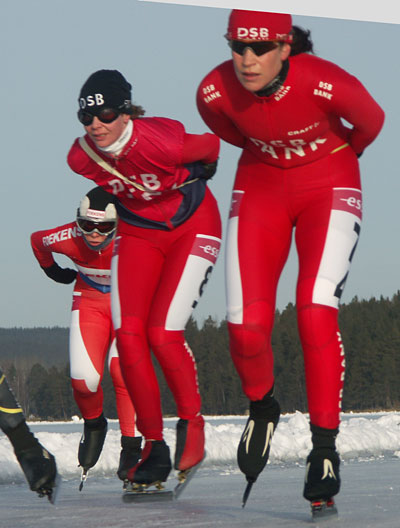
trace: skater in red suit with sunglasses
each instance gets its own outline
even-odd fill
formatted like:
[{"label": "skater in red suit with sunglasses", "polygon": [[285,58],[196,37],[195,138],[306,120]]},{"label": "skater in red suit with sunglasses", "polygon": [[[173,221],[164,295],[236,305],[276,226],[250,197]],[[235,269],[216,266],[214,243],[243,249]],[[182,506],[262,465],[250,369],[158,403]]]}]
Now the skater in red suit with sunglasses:
[{"label": "skater in red suit with sunglasses", "polygon": [[[46,275],[57,282],[65,284],[75,282],[72,305],[72,315],[69,340],[70,370],[74,397],[84,419],[84,432],[79,447],[78,458],[82,471],[82,483],[89,469],[95,465],[101,453],[107,430],[107,421],[103,413],[103,393],[101,385],[105,361],[108,353],[108,365],[116,396],[116,403],[121,432],[121,454],[117,473],[121,480],[127,480],[127,470],[139,460],[141,449],[141,436],[135,436],[135,412],[121,374],[120,365],[111,314],[110,285],[110,272],[113,247],[117,224],[117,217],[113,197],[100,187],[95,187],[83,197],[77,212],[76,221],[57,227],[36,232],[31,235],[31,243],[34,254]],[[65,255],[73,261],[77,269],[61,268],[53,257],[58,254]]]},{"label": "skater in red suit with sunglasses", "polygon": [[181,122],[161,117],[142,117],[144,110],[131,104],[131,86],[120,72],[113,70],[99,70],[89,77],[80,91],[78,117],[87,134],[75,141],[68,155],[68,162],[72,170],[93,181],[115,196],[119,221],[112,265],[112,311],[122,372],[137,414],[137,424],[146,441],[140,462],[128,472],[128,479],[136,486],[146,486],[166,480],[171,470],[170,450],[163,438],[163,424],[159,388],[151,357],[152,351],[160,365],[176,402],[178,417],[174,468],[182,472],[197,466],[204,456],[204,425],[194,356],[184,338],[185,326],[209,278],[219,252],[221,232],[220,216],[216,202],[207,186],[207,180],[214,174],[219,150],[219,138],[212,134],[187,134]]},{"label": "skater in red suit with sunglasses", "polygon": [[299,259],[299,270],[296,299],[299,330],[304,356],[309,413],[313,447],[307,459],[307,475],[304,488],[305,499],[329,501],[340,490],[339,461],[335,441],[338,430],[344,375],[344,350],[337,322],[339,302],[359,236],[362,212],[362,198],[358,158],[379,133],[384,119],[383,111],[357,79],[336,65],[313,55],[310,33],[292,25],[291,15],[233,9],[229,19],[227,38],[233,57],[216,67],[201,82],[197,95],[198,109],[206,124],[221,138],[243,150],[235,179],[227,237],[226,263],[228,315],[231,355],[242,382],[244,392],[250,401],[250,416],[238,447],[238,464],[248,481],[248,492],[267,462],[271,439],[280,415],[279,405],[274,396],[273,356],[271,342],[277,284],[288,255],[293,231]]}]

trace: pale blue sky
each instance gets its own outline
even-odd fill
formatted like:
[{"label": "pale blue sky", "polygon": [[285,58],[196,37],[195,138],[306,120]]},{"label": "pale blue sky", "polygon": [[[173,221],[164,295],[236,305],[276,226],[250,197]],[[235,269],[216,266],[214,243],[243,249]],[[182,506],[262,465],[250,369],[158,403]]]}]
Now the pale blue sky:
[{"label": "pale blue sky", "polygon": [[[90,73],[100,68],[119,69],[134,86],[134,101],[145,107],[147,115],[160,115],[182,120],[188,132],[200,133],[207,130],[196,110],[195,91],[202,77],[213,67],[230,56],[224,37],[229,9],[140,2],[136,0],[115,0],[111,3],[104,0],[2,0],[0,4],[1,98],[3,105],[0,139],[3,150],[1,188],[3,220],[3,250],[0,264],[2,285],[0,326],[69,326],[72,286],[58,285],[46,277],[34,259],[29,242],[31,232],[60,225],[74,219],[79,200],[93,185],[68,170],[65,160],[69,147],[82,130],[76,116],[79,89]],[[361,158],[364,194],[364,220],[361,237],[343,299],[347,303],[354,297],[391,296],[400,288],[399,272],[400,254],[398,239],[400,185],[398,175],[397,156],[400,121],[398,90],[400,82],[397,54],[400,29],[399,25],[323,18],[294,16],[295,23],[311,30],[317,54],[338,64],[359,78],[386,111],[386,123],[380,136]],[[211,186],[219,202],[225,224],[239,150],[224,143],[222,147],[219,168]],[[223,254],[207,289],[196,310],[196,317],[200,322],[209,315],[222,319],[225,315]],[[278,308],[282,309],[294,299],[297,261],[293,251],[279,285]],[[59,263],[64,265],[67,261],[59,257]]]}]

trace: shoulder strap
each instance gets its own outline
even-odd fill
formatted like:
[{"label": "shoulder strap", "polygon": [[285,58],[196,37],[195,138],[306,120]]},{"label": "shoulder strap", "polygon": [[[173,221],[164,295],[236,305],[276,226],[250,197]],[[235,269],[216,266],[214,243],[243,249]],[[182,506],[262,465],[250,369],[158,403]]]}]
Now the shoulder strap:
[{"label": "shoulder strap", "polygon": [[[93,159],[98,165],[111,174],[117,177],[126,183],[143,192],[152,193],[151,190],[136,182],[131,180],[125,176],[100,157],[88,144],[84,136],[79,138],[79,143],[81,147],[91,159]],[[186,181],[170,190],[175,190],[194,182],[200,178],[195,178],[190,180]],[[158,192],[155,193],[159,194]]]},{"label": "shoulder strap", "polygon": [[140,190],[144,192],[150,192],[145,187],[136,182],[132,181],[126,177],[99,156],[88,144],[84,137],[79,137],[79,143],[82,148],[86,153],[92,159],[100,166],[105,170],[111,174],[117,177],[127,183]]}]

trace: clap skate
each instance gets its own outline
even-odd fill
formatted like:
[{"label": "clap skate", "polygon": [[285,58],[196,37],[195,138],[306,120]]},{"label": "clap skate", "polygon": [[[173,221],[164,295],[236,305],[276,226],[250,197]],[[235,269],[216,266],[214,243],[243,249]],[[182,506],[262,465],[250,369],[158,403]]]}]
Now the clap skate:
[{"label": "clap skate", "polygon": [[250,402],[250,414],[238,446],[237,457],[239,468],[246,475],[247,485],[243,496],[242,507],[244,507],[250,493],[252,486],[267,463],[269,455],[272,437],[279,420],[280,412],[280,407],[278,403],[271,394],[271,390],[262,400]]},{"label": "clap skate", "polygon": [[167,479],[172,467],[169,448],[164,440],[159,441],[153,440],[147,440],[144,447],[141,460],[133,467],[128,470],[127,477],[131,484],[137,489],[141,488],[146,489],[151,486],[161,486]]},{"label": "clap skate", "polygon": [[306,474],[303,495],[311,504],[311,510],[313,518],[319,518],[338,514],[333,498],[340,490],[340,482],[339,469],[340,461],[339,456],[335,449],[321,447],[312,449],[307,459]]},{"label": "clap skate", "polygon": [[123,489],[126,489],[129,481],[128,478],[128,471],[132,468],[139,462],[141,454],[141,447],[142,437],[135,437],[121,436],[121,445],[122,449],[120,455],[119,466],[117,472],[118,477],[124,482]]},{"label": "clap skate", "polygon": [[[177,478],[177,483],[172,487],[166,488],[165,482],[171,469],[171,462],[169,456],[169,449],[164,441],[147,441],[143,453],[143,458],[132,470],[128,471],[128,478],[130,481],[123,495],[123,501],[128,503],[133,502],[167,501],[176,500],[183,492],[201,464],[203,459],[196,464],[186,469],[180,469]],[[178,466],[181,459],[178,453],[178,457],[175,462]],[[185,459],[193,461],[193,457]],[[200,452],[197,451],[196,460]],[[203,457],[204,459],[204,452],[202,448]]]},{"label": "clap skate", "polygon": [[174,464],[174,469],[181,471],[185,471],[198,464],[203,460],[204,456],[205,435],[204,432],[204,418],[200,415],[190,420],[183,419],[179,419],[176,426],[176,446]]},{"label": "clap skate", "polygon": [[97,419],[85,420],[84,427],[84,431],[80,441],[78,452],[78,458],[79,464],[82,468],[81,482],[78,490],[82,490],[84,482],[86,481],[89,469],[93,467],[97,462],[100,456],[104,443],[107,431],[107,421],[102,413]]},{"label": "clap skate", "polygon": [[57,489],[60,483],[60,478],[58,474],[54,456],[48,451],[37,441],[37,445],[21,451],[16,452],[16,456],[28,482],[31,490],[37,492],[40,497],[46,496],[54,504]]}]

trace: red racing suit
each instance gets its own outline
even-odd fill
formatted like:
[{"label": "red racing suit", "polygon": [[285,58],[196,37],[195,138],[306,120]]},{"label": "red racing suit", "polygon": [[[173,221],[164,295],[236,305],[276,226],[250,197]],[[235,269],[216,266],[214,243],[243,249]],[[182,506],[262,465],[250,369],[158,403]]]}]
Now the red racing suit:
[{"label": "red racing suit", "polygon": [[69,340],[70,370],[74,397],[83,417],[87,419],[97,418],[103,412],[103,393],[101,385],[106,357],[108,352],[108,365],[116,395],[116,403],[122,436],[135,436],[135,414],[133,406],[122,377],[112,321],[110,291],[110,272],[113,247],[113,240],[103,249],[98,251],[88,248],[75,221],[55,228],[36,232],[31,235],[31,243],[34,254],[42,268],[47,268],[55,264],[54,254],[63,254],[73,261],[78,271],[73,293],[72,312]]},{"label": "red racing suit", "polygon": [[146,189],[141,190],[103,169],[87,155],[77,139],[69,152],[68,162],[72,170],[94,181],[116,196],[119,221],[112,265],[112,311],[123,375],[136,410],[138,428],[147,439],[161,440],[163,427],[159,388],[151,358],[150,349],[154,353],[162,369],[177,404],[179,418],[192,419],[200,413],[201,404],[194,357],[184,338],[184,328],[201,294],[215,263],[220,248],[221,224],[217,203],[206,185],[202,163],[216,162],[219,150],[219,139],[212,134],[192,135],[186,133],[181,123],[165,118],[141,118],[133,121],[133,135],[118,156],[110,157],[101,152],[86,135],[86,141],[95,152],[121,174]]},{"label": "red racing suit", "polygon": [[242,87],[235,74],[232,61],[225,62],[210,72],[200,84],[197,94],[198,109],[206,124],[224,140],[243,149],[235,180],[227,237],[226,259],[228,318],[231,354],[247,397],[253,401],[262,399],[274,384],[271,338],[275,309],[277,284],[288,255],[294,228],[299,264],[296,298],[299,330],[304,356],[310,423],[325,428],[338,428],[345,368],[344,350],[337,322],[338,306],[360,231],[362,208],[361,186],[357,156],[376,138],[383,124],[384,112],[357,79],[332,63],[308,54],[301,54],[290,58],[288,74],[278,91],[266,97],[258,96]]}]

